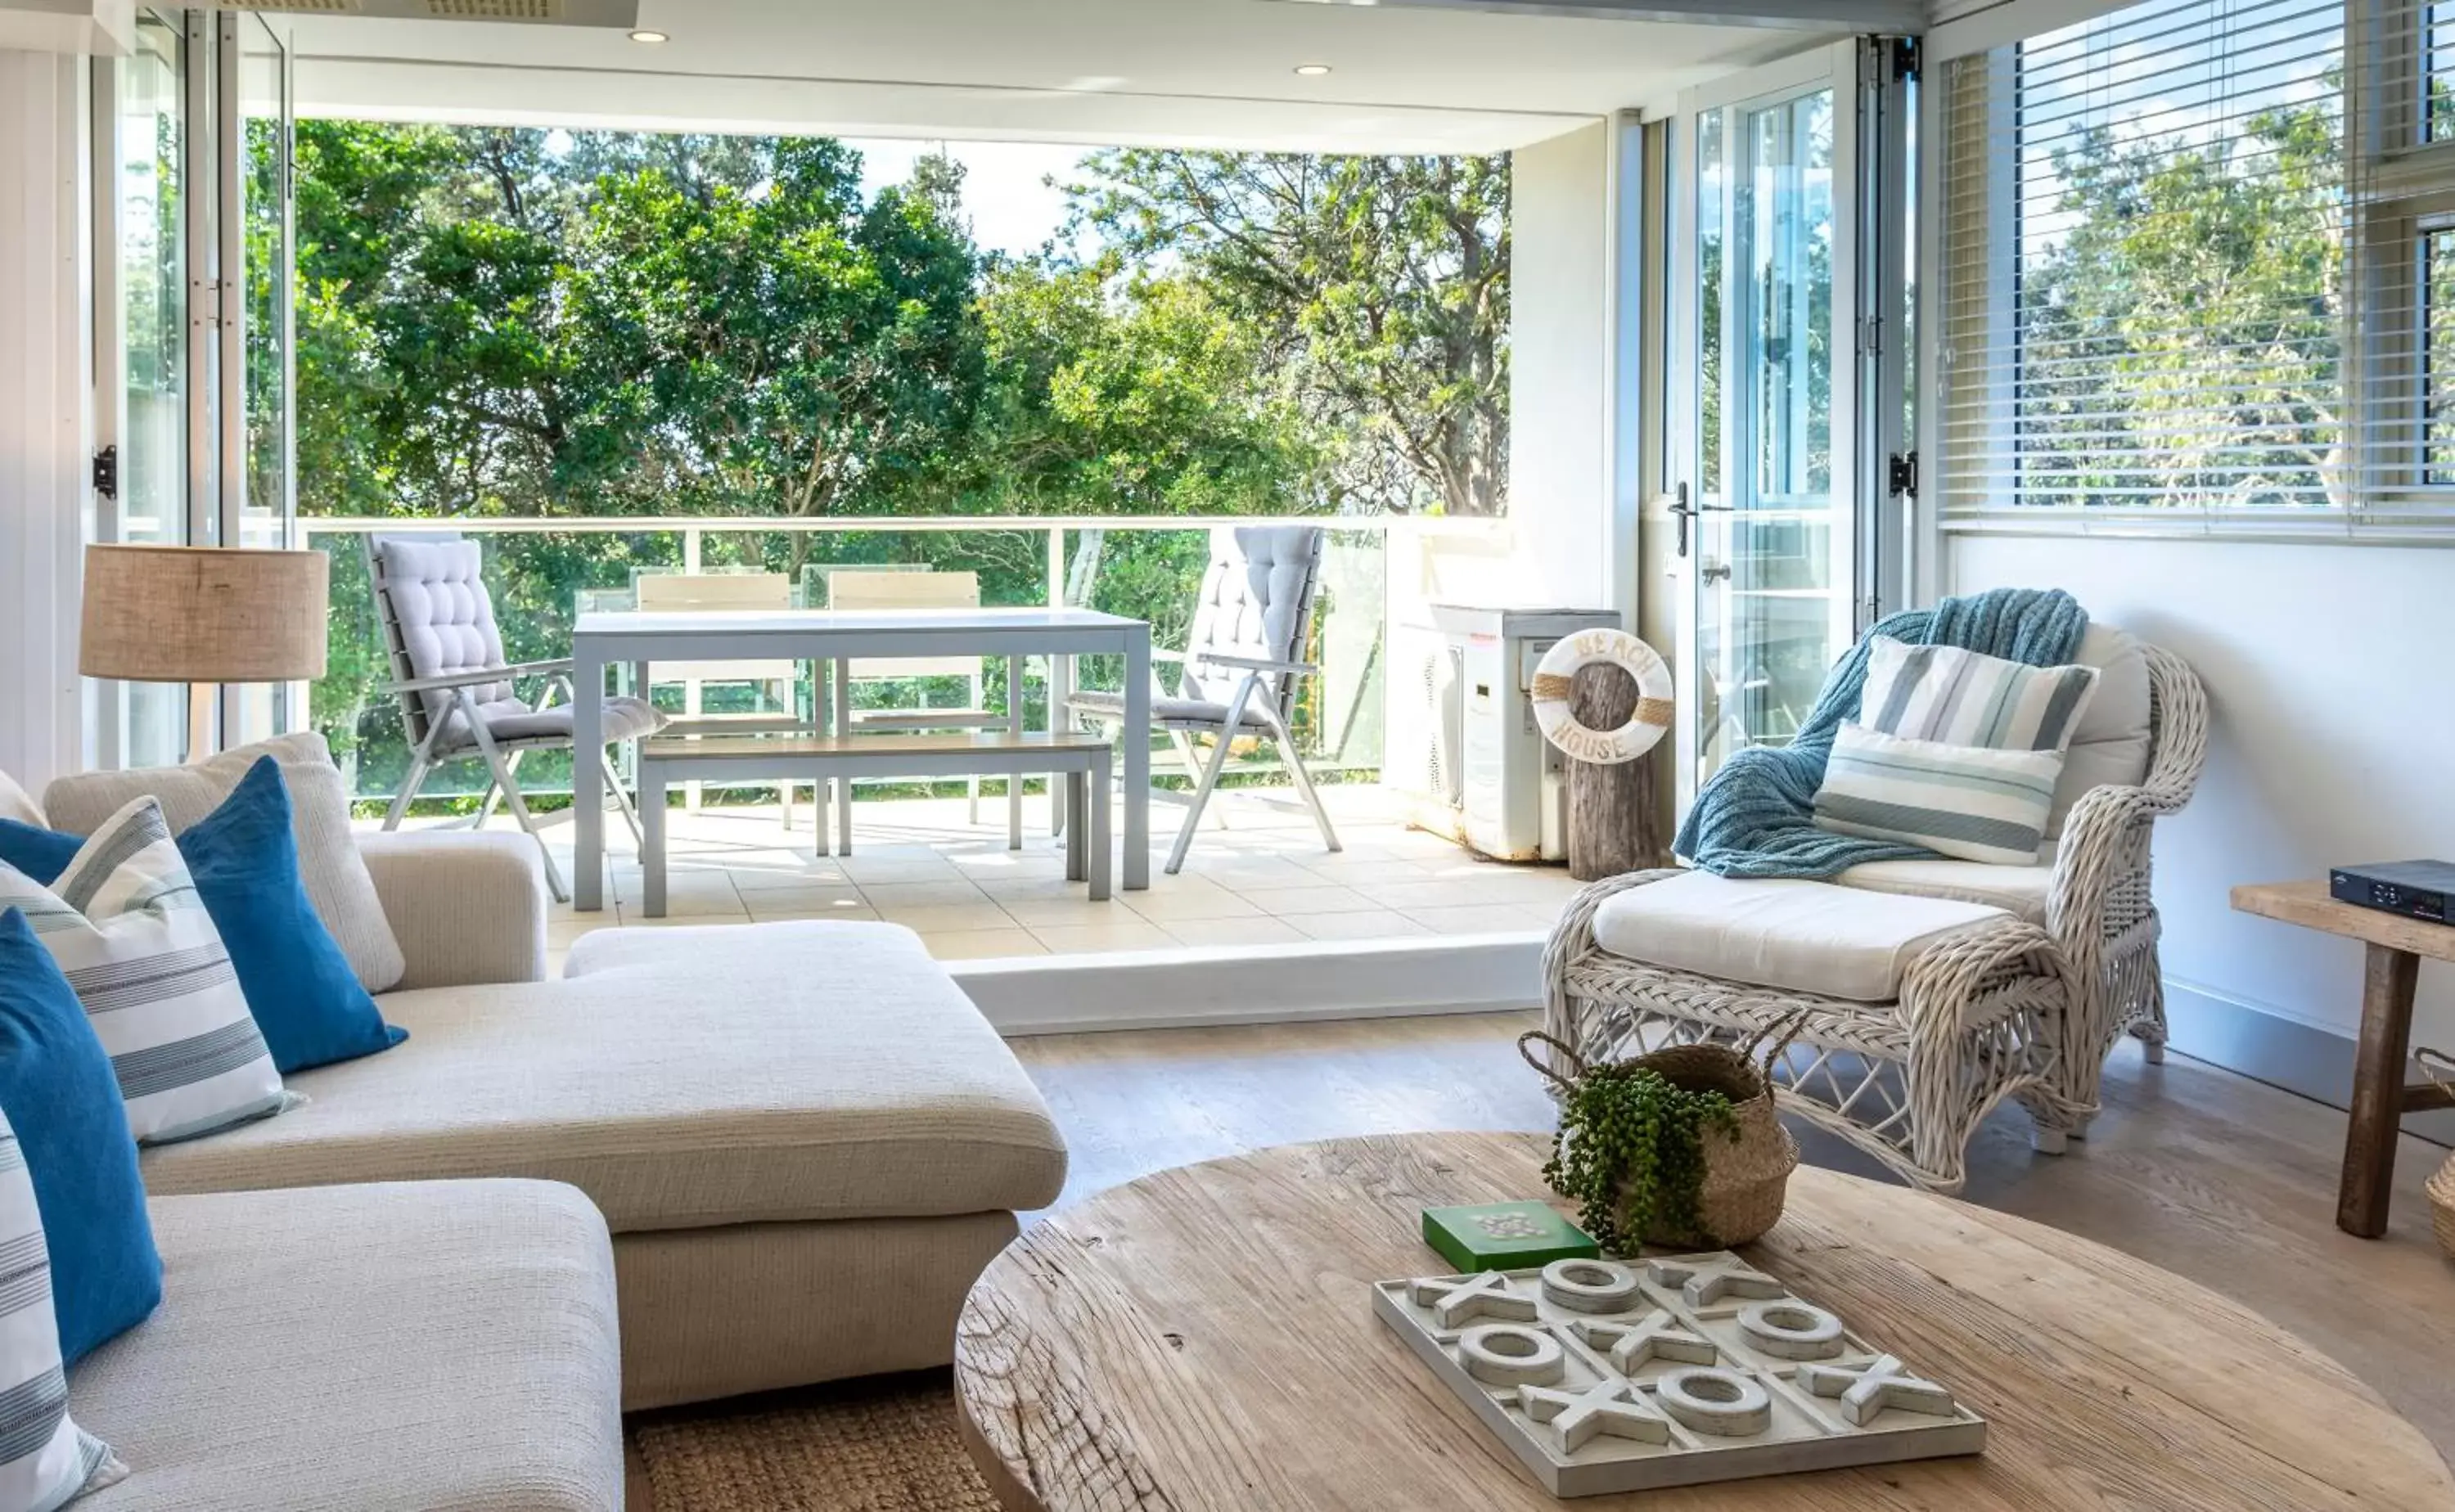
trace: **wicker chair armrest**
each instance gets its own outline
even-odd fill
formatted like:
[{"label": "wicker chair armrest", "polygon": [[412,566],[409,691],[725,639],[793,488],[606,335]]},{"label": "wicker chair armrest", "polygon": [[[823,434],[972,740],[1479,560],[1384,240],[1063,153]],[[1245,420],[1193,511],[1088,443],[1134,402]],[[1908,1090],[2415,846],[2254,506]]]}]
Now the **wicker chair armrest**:
[{"label": "wicker chair armrest", "polygon": [[2120,879],[2141,863],[2148,836],[2156,818],[2181,806],[2145,787],[2104,785],[2087,791],[2069,812],[2058,848],[2047,901],[2047,928],[2069,953],[2093,958],[2095,951],[2087,943],[2100,936],[2108,895]]},{"label": "wicker chair armrest", "polygon": [[[1555,924],[1546,945],[1542,962],[1544,988],[1544,1027],[1547,1033],[1585,1054],[1589,1049],[1574,1018],[1574,1007],[1568,996],[1566,982],[1569,969],[1581,958],[1597,947],[1592,931],[1594,915],[1604,901],[1623,892],[1682,874],[1678,867],[1629,873],[1590,883],[1574,896]],[[1567,1067],[1553,1067],[1565,1073]]]},{"label": "wicker chair armrest", "polygon": [[2068,1005],[2078,988],[2072,962],[2049,934],[2036,925],[2008,917],[1945,939],[1910,963],[1902,978],[1899,1001],[1914,1039],[1949,1046],[1963,1033],[1965,1012],[1989,978],[2009,970],[2020,975],[2049,977],[2060,983]]}]

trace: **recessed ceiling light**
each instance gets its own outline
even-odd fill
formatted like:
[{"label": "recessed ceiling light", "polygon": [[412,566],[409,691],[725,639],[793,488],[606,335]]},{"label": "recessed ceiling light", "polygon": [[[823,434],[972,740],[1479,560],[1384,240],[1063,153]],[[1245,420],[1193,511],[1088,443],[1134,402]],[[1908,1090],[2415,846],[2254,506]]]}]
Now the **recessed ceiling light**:
[{"label": "recessed ceiling light", "polygon": [[1333,72],[1330,65],[1320,63],[1309,63],[1296,66],[1292,71],[1298,75],[1309,77],[1326,76]]},{"label": "recessed ceiling light", "polygon": [[669,39],[668,33],[659,30],[642,29],[632,30],[629,34],[630,40],[637,43],[652,45],[666,43]]}]

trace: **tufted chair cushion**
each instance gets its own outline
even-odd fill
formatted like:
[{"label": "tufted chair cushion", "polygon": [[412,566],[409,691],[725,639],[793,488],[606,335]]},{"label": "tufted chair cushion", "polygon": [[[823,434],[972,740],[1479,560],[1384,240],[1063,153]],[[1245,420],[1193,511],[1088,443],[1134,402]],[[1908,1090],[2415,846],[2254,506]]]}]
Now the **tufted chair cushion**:
[{"label": "tufted chair cushion", "polygon": [[[391,613],[398,633],[408,678],[416,680],[507,666],[488,591],[482,582],[479,546],[472,540],[384,537],[374,543]],[[472,687],[471,692],[491,730],[498,719],[530,714],[529,706],[517,698],[512,682],[507,678]],[[419,694],[427,722],[458,723],[452,689]],[[465,733],[447,733],[442,747],[469,744]]]},{"label": "tufted chair cushion", "polygon": [[[1213,533],[1213,557],[1205,576],[1188,640],[1186,677],[1187,696],[1225,706],[1246,672],[1207,663],[1201,659],[1206,650],[1280,661],[1300,660],[1326,539],[1323,528],[1307,526],[1249,526]],[[1281,701],[1291,685],[1283,677],[1266,674],[1261,688]]]}]

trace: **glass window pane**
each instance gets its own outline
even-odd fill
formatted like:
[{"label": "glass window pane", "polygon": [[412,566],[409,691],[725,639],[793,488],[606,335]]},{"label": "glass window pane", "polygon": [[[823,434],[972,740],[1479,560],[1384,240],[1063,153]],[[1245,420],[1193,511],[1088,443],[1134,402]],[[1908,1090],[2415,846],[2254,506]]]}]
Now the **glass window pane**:
[{"label": "glass window pane", "polygon": [[[183,545],[186,538],[187,436],[185,282],[182,204],[184,39],[177,29],[148,15],[139,18],[132,52],[119,63],[120,158],[118,183],[126,378],[118,535],[123,542]],[[126,761],[134,767],[173,764],[185,757],[187,689],[166,684],[122,684]]]},{"label": "glass window pane", "polygon": [[2425,400],[2425,482],[2435,485],[2455,483],[2455,230],[2441,230],[2423,237]]},{"label": "glass window pane", "polygon": [[1724,270],[1724,207],[1728,187],[1724,177],[1723,113],[1717,109],[1698,116],[1697,265],[1699,284],[1699,385],[1698,468],[1700,503],[1718,503],[1722,489],[1722,314]]}]

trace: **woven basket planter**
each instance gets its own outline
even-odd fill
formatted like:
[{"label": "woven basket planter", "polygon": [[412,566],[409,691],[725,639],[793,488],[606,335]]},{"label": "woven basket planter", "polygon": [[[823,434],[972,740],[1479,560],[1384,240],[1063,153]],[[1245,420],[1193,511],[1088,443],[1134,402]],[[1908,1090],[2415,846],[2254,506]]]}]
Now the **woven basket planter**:
[{"label": "woven basket planter", "polygon": [[[1701,1133],[1703,1171],[1699,1183],[1694,1231],[1674,1231],[1657,1225],[1643,1236],[1645,1244],[1685,1249],[1724,1247],[1752,1241],[1772,1229],[1783,1214],[1788,1179],[1801,1159],[1795,1141],[1779,1120],[1771,1083],[1751,1044],[1742,1049],[1719,1044],[1691,1043],[1668,1047],[1617,1064],[1646,1067],[1683,1091],[1721,1093],[1731,1103],[1735,1130],[1709,1127]],[[1527,1058],[1554,1082],[1567,1086],[1591,1069],[1554,1040],[1549,1047],[1574,1068],[1567,1079],[1536,1058],[1528,1041],[1546,1038],[1532,1033],[1519,1040]],[[1778,1056],[1788,1037],[1770,1053]]]}]

